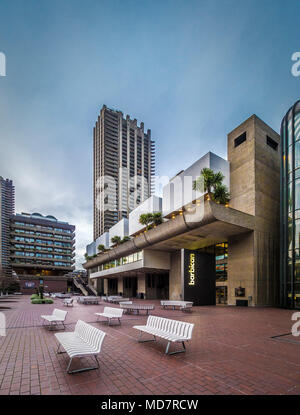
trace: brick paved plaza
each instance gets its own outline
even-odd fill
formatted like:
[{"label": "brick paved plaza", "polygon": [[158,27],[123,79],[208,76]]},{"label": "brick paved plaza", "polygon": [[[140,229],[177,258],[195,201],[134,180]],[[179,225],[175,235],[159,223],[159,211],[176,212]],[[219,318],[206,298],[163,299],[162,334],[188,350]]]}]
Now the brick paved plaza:
[{"label": "brick paved plaza", "polygon": [[[157,342],[145,343],[137,343],[139,333],[131,326],[145,323],[147,317],[143,315],[124,315],[121,326],[108,327],[106,323],[97,322],[94,313],[103,310],[104,305],[80,305],[75,302],[74,308],[68,307],[67,330],[72,331],[78,318],[104,330],[107,334],[99,359],[101,369],[70,375],[66,373],[68,358],[66,354],[56,355],[57,344],[53,333],[42,327],[41,314],[51,314],[54,307],[63,309],[62,300],[57,300],[51,305],[30,305],[29,296],[16,297],[0,303],[0,307],[11,307],[1,311],[5,313],[7,322],[7,337],[0,337],[0,394],[5,395],[94,394],[98,395],[117,394],[292,394],[300,394],[300,342],[297,337],[285,336],[274,340],[270,337],[291,332],[291,317],[292,311],[272,308],[200,307],[194,307],[191,314],[170,310],[162,310],[158,301],[147,301],[156,305],[153,314],[195,323],[192,342],[187,343],[187,353],[168,356],[164,354],[166,342],[159,338]],[[79,367],[85,363],[82,358],[78,363]]]}]

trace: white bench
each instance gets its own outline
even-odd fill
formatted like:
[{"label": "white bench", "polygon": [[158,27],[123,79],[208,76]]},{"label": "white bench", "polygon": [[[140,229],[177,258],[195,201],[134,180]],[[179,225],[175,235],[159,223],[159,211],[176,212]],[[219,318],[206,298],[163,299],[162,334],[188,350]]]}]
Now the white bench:
[{"label": "white bench", "polygon": [[193,304],[193,302],[177,300],[161,300],[161,306],[164,308],[170,306],[174,309],[173,310],[177,307],[178,307],[183,311],[191,311]]},{"label": "white bench", "polygon": [[108,320],[108,325],[110,325],[111,318],[112,319],[118,319],[120,325],[121,323],[121,318],[123,313],[123,309],[119,309],[111,307],[104,307],[104,309],[103,313],[96,313],[94,314],[98,316],[97,320],[98,322],[99,316],[106,317]]},{"label": "white bench", "polygon": [[43,326],[45,322],[46,321],[50,322],[49,329],[51,329],[52,325],[58,325],[60,322],[63,326],[65,330],[65,325],[64,323],[67,315],[67,311],[56,309],[54,309],[52,315],[41,315],[41,317],[43,320]]},{"label": "white bench", "polygon": [[[139,342],[156,341],[156,337],[160,337],[167,340],[168,342],[165,353],[168,354],[172,354],[184,352],[186,351],[184,342],[191,339],[194,326],[194,324],[175,320],[168,319],[152,315],[148,317],[147,322],[145,326],[134,326],[134,328],[140,331],[140,337]],[[181,342],[183,347],[182,349],[169,353],[169,349],[171,342]],[[154,339],[146,340],[141,339],[143,331],[154,336]]]},{"label": "white bench", "polygon": [[86,304],[99,304],[100,298],[96,296],[79,296],[77,299],[77,303],[88,305]]},{"label": "white bench", "polygon": [[73,299],[69,299],[67,298],[63,300],[63,305],[66,306],[73,306]]},{"label": "white bench", "polygon": [[107,302],[114,303],[119,303],[119,301],[127,301],[130,299],[128,298],[124,298],[121,296],[108,296],[107,298]]},{"label": "white bench", "polygon": [[[58,333],[54,333],[59,343],[57,351],[58,354],[66,352],[70,358],[70,360],[67,369],[67,373],[71,374],[72,373],[80,372],[99,368],[99,364],[97,356],[100,353],[102,344],[106,333],[80,320],[78,320],[76,324],[74,332]],[[75,370],[70,371],[71,364],[74,357],[85,357],[88,356],[94,356],[98,366],[89,367]],[[59,350],[61,345],[64,348],[65,352]]]}]

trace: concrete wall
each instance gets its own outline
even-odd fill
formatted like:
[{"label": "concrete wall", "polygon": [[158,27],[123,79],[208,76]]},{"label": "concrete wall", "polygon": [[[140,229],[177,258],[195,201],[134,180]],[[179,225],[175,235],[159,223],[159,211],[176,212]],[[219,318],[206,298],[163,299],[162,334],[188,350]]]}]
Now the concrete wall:
[{"label": "concrete wall", "polygon": [[147,249],[143,251],[143,266],[145,267],[152,268],[169,270],[170,268],[170,254],[169,252],[154,250]]},{"label": "concrete wall", "polygon": [[[236,299],[242,299],[247,300],[249,295],[253,297],[252,305],[256,304],[255,285],[255,273],[254,244],[254,232],[241,235],[230,238],[228,242],[228,305],[236,305]],[[245,297],[235,297],[235,288],[241,287],[245,288]]]},{"label": "concrete wall", "polygon": [[[231,194],[230,207],[255,215],[255,231],[247,242],[242,238],[229,241],[228,276],[229,291],[228,293],[229,303],[235,300],[232,296],[233,285],[240,279],[242,287],[246,289],[246,300],[248,295],[253,295],[252,305],[276,305],[278,301],[279,277],[278,255],[279,251],[280,188],[280,136],[261,120],[257,116],[253,115],[228,135],[228,159],[230,163],[230,180]],[[234,140],[246,131],[247,140],[235,148]],[[277,151],[267,145],[267,135],[279,144]],[[242,256],[244,256],[247,267],[242,268]]]},{"label": "concrete wall", "polygon": [[180,249],[179,251],[173,252],[170,254],[171,264],[170,262],[169,283],[169,299],[174,300],[179,300],[183,298],[181,298],[182,290],[182,252]]},{"label": "concrete wall", "polygon": [[[67,281],[65,280],[48,280],[44,277],[40,277],[44,279],[44,291],[47,292],[67,292],[68,287],[67,285]],[[38,288],[40,284],[39,283],[39,279],[33,279],[27,278],[29,279],[20,279],[19,284],[20,282],[20,289],[23,294],[31,294],[36,293],[36,288]],[[26,288],[25,285],[26,282],[33,282],[35,283],[35,287],[31,288]]]}]

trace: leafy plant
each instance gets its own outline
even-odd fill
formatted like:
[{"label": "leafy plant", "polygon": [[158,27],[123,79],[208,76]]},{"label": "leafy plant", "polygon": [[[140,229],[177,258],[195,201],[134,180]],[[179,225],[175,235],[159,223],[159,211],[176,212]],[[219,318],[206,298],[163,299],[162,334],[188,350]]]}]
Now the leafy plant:
[{"label": "leafy plant", "polygon": [[31,302],[33,304],[53,304],[53,300],[52,299],[42,298],[44,299],[36,298],[34,299],[32,299]]},{"label": "leafy plant", "polygon": [[92,259],[91,255],[90,257],[86,252],[84,256],[86,260],[87,261],[88,261]]},{"label": "leafy plant", "polygon": [[162,213],[160,212],[154,212],[156,213],[151,213],[141,214],[139,219],[139,223],[143,225],[145,225],[147,230],[151,228],[155,225],[156,226],[162,223],[163,222]]},{"label": "leafy plant", "polygon": [[217,185],[215,188],[213,196],[214,201],[215,201],[221,204],[225,204],[229,202],[230,198],[230,195],[226,186],[222,184],[221,185]]},{"label": "leafy plant", "polygon": [[120,245],[122,240],[121,240],[120,236],[115,235],[115,237],[114,235],[111,239],[111,242],[116,246]]},{"label": "leafy plant", "polygon": [[121,239],[121,243],[124,243],[132,239],[128,236],[124,236],[122,240]]},{"label": "leafy plant", "polygon": [[97,248],[98,250],[98,252],[105,252],[106,250],[106,248],[104,244],[99,244]]},{"label": "leafy plant", "polygon": [[203,168],[201,171],[201,175],[193,182],[193,190],[199,191],[208,193],[212,200],[218,203],[225,204],[230,200],[230,195],[226,186],[223,184],[224,176],[220,171],[216,173],[211,169],[207,168]]},{"label": "leafy plant", "polygon": [[148,229],[148,227],[151,223],[153,219],[153,217],[152,213],[147,213],[145,214],[141,214],[139,219],[139,223],[146,226]]},{"label": "leafy plant", "polygon": [[151,220],[153,220],[153,224],[156,226],[162,223],[163,222],[162,213],[160,212],[156,212],[152,214],[153,219]]}]

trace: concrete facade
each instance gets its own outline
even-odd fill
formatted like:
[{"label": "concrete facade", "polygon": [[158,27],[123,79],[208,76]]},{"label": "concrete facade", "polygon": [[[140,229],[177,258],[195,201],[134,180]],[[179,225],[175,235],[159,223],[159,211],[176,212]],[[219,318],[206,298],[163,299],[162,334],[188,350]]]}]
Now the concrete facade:
[{"label": "concrete facade", "polygon": [[[230,207],[255,216],[255,229],[253,233],[238,239],[234,237],[229,240],[228,269],[228,304],[235,304],[236,298],[233,290],[241,285],[246,289],[245,298],[251,297],[250,304],[255,305],[271,305],[278,304],[279,262],[279,229],[280,207],[280,136],[259,118],[254,115],[228,134],[228,159],[230,163],[230,184],[231,192]],[[278,150],[274,149],[267,144],[267,137],[271,137],[278,145]],[[236,147],[235,140],[246,132],[246,140]]]},{"label": "concrete facade", "polygon": [[11,277],[12,273],[10,262],[10,218],[15,212],[15,191],[12,180],[4,179],[0,176],[0,276]]},{"label": "concrete facade", "polygon": [[103,105],[95,125],[93,133],[94,149],[94,240],[107,231],[120,220],[128,217],[130,211],[151,196],[153,185],[152,181],[155,171],[155,149],[154,142],[151,138],[151,130],[144,131],[144,124],[137,125],[137,119],[132,120],[128,114],[125,119],[121,111],[110,109]]},{"label": "concrete facade", "polygon": [[[214,202],[206,195],[192,195],[188,205],[180,206],[175,203],[171,210],[165,210],[166,216],[165,221],[155,228],[137,235],[133,239],[102,254],[84,264],[85,268],[92,270],[90,277],[104,277],[95,271],[100,266],[142,250],[144,255],[151,250],[150,260],[143,271],[137,262],[129,271],[128,266],[108,271],[105,277],[110,278],[116,273],[120,279],[124,275],[138,276],[141,271],[146,276],[139,276],[139,286],[146,285],[145,292],[147,297],[147,286],[152,283],[154,265],[163,253],[169,253],[169,266],[158,270],[164,279],[163,273],[168,269],[168,290],[170,299],[185,299],[184,287],[186,271],[184,263],[184,250],[208,252],[219,244],[228,244],[228,258],[226,256],[227,280],[216,282],[216,286],[227,288],[227,305],[241,305],[241,301],[251,306],[270,305],[278,305],[279,277],[278,273],[279,245],[280,175],[280,136],[254,114],[228,134],[228,161],[210,155],[203,157],[217,162],[202,167],[209,167],[224,174],[230,191],[230,202],[226,206]],[[193,166],[180,174],[181,176],[190,171],[193,178],[199,177],[200,169],[198,174]],[[166,186],[166,197],[170,199],[172,183]],[[213,263],[210,260],[210,270]],[[206,271],[199,269],[200,273]],[[160,278],[158,272],[156,279]],[[127,269],[130,273],[126,274]]]}]

